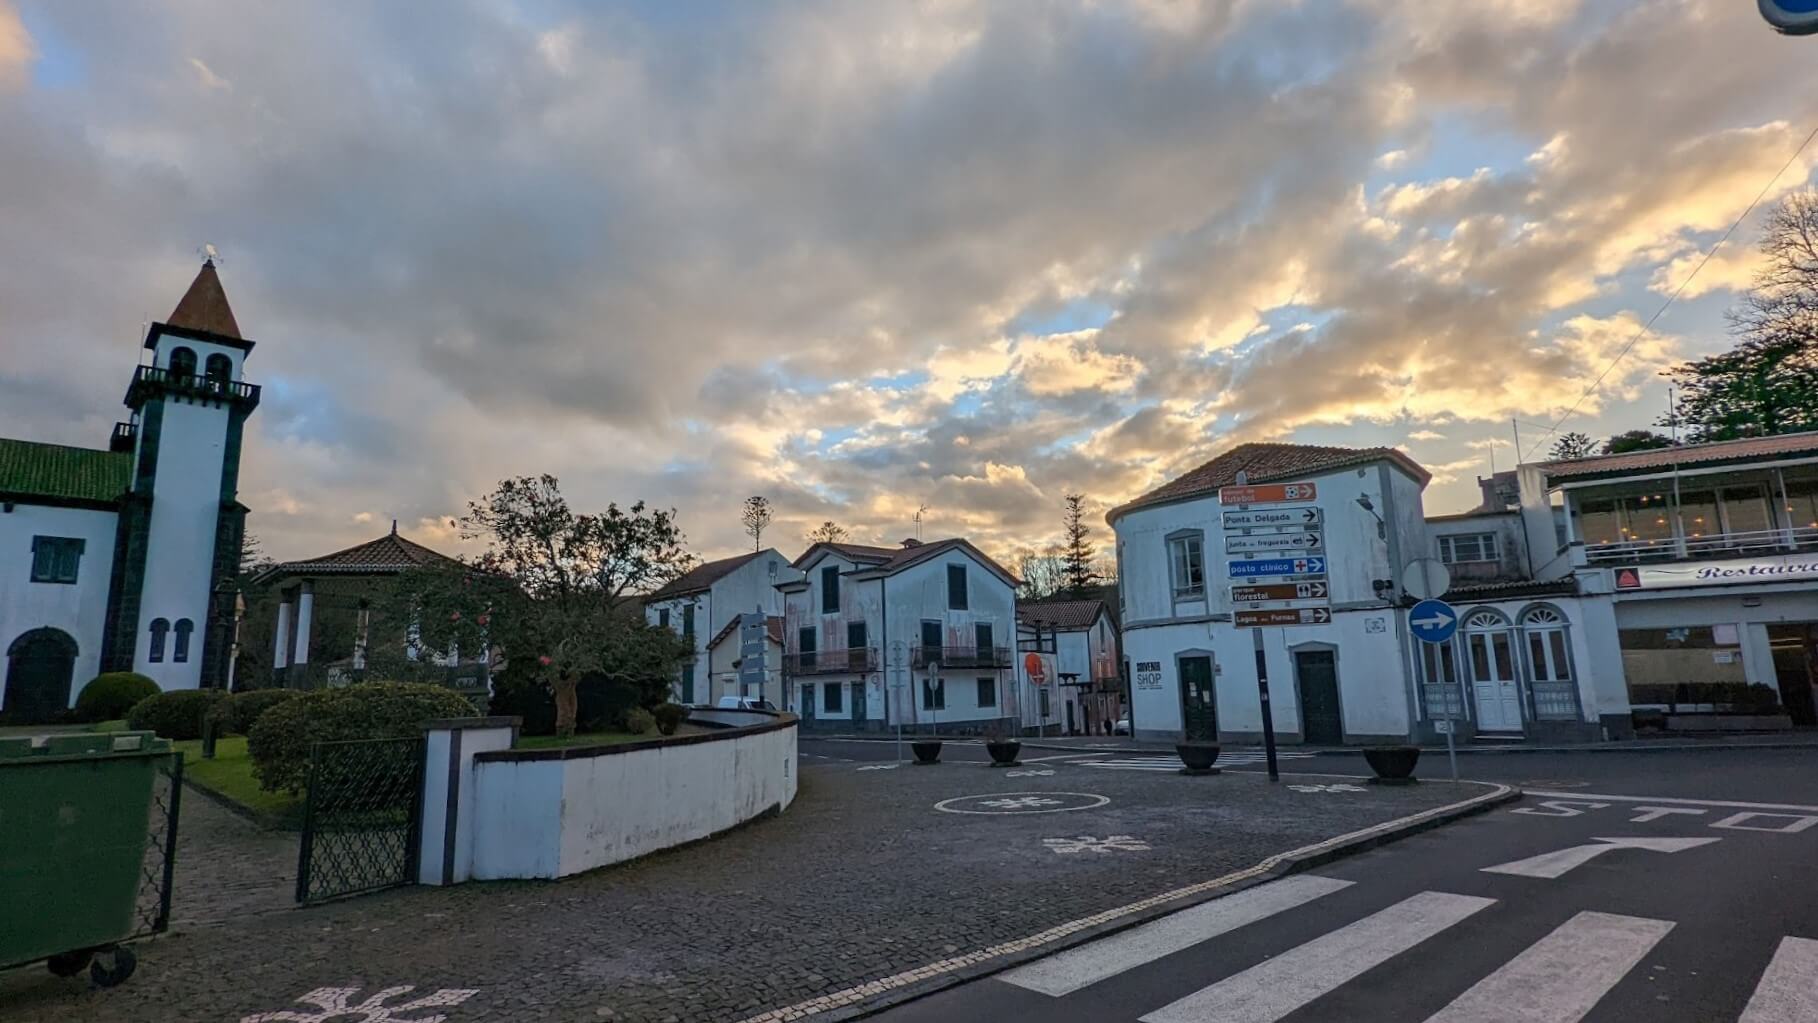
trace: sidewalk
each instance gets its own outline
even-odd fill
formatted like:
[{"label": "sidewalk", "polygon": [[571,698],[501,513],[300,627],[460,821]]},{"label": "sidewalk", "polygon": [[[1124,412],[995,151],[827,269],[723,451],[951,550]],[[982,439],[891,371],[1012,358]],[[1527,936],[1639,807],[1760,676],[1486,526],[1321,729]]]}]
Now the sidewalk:
[{"label": "sidewalk", "polygon": [[[1747,749],[1818,749],[1818,731],[1762,733],[1718,733],[1605,742],[1544,745],[1460,743],[1455,750],[1459,754],[1588,753],[1604,752],[1627,753],[1703,751]],[[1174,755],[1174,741],[1120,736],[1060,736],[1021,739],[1024,748],[1070,752],[1156,755]],[[1329,755],[1359,755],[1363,747],[1281,744],[1280,751]],[[817,739],[885,741],[876,735],[804,735],[803,740]],[[1260,745],[1225,744],[1225,750],[1253,752],[1264,748]],[[1445,744],[1422,746],[1423,752],[1445,754]],[[949,743],[968,740],[946,739]]]}]

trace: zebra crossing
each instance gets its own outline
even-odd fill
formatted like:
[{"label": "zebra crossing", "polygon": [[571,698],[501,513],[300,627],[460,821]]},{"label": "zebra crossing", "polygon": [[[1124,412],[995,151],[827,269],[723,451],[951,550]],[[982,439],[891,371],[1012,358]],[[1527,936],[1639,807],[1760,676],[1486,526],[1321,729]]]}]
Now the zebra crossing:
[{"label": "zebra crossing", "polygon": [[[1130,1016],[1144,1023],[1272,1023],[1294,1014],[1381,966],[1410,955],[1431,956],[1484,939],[1478,915],[1498,904],[1497,898],[1427,889],[1325,930],[1293,947],[1271,950],[1263,960],[1160,1005],[1126,1005]],[[1487,1023],[1520,1019],[1524,1023],[1574,1023],[1583,1019],[1675,929],[1674,921],[1586,910],[1578,912],[1473,982],[1437,1011],[1395,1017],[1438,1023]],[[1354,887],[1355,882],[1314,875],[1296,875],[1228,896],[1008,971],[997,981],[1050,998],[1093,997],[1090,988],[1225,935],[1242,945],[1238,930],[1285,913],[1313,914],[1322,924],[1332,916],[1320,900]],[[1740,1023],[1818,1023],[1818,939],[1783,936],[1735,1018]],[[1179,974],[1181,959],[1159,968]]]},{"label": "zebra crossing", "polygon": [[[1073,766],[1119,771],[1179,772],[1183,764],[1177,756],[1147,755],[1133,755],[1103,759],[1072,761]],[[1266,752],[1259,749],[1223,750],[1215,764],[1220,767],[1240,767],[1266,764]],[[1312,758],[1318,754],[1307,752],[1277,751],[1278,761]]]}]

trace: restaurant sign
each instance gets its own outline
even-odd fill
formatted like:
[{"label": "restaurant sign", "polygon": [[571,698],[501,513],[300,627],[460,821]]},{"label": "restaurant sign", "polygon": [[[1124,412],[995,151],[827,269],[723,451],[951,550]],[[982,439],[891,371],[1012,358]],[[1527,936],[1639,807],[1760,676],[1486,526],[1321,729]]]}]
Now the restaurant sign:
[{"label": "restaurant sign", "polygon": [[1718,585],[1806,582],[1818,583],[1818,553],[1724,560],[1615,568],[1615,584],[1618,591]]}]

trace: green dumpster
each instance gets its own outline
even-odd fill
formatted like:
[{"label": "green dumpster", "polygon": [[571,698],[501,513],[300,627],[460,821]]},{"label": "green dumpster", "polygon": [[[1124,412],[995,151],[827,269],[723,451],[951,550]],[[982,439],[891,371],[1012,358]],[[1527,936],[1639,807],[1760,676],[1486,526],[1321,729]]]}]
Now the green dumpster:
[{"label": "green dumpster", "polygon": [[[171,759],[170,743],[146,732],[0,738],[0,908],[0,967],[49,958],[54,972],[70,975],[83,967],[96,950],[110,950],[137,931],[137,905],[151,822],[151,805],[156,769]],[[111,970],[95,969],[96,981],[115,984],[131,971],[129,954]]]}]

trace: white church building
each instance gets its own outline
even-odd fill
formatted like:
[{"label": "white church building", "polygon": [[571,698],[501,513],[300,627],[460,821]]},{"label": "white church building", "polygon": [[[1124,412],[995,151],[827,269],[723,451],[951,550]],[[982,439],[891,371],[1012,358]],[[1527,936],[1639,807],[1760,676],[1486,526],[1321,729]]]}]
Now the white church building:
[{"label": "white church building", "polygon": [[6,655],[0,683],[0,717],[19,724],[49,721],[72,705],[83,684],[100,672],[132,670],[148,676],[164,689],[228,686],[232,673],[235,594],[228,584],[238,567],[246,510],[236,499],[243,424],[259,403],[260,387],[243,382],[241,368],[254,343],[242,337],[211,260],[206,262],[167,320],[152,324],[144,340],[145,357],[132,372],[124,400],[131,416],[116,426],[105,450],[0,438],[0,648]]}]

